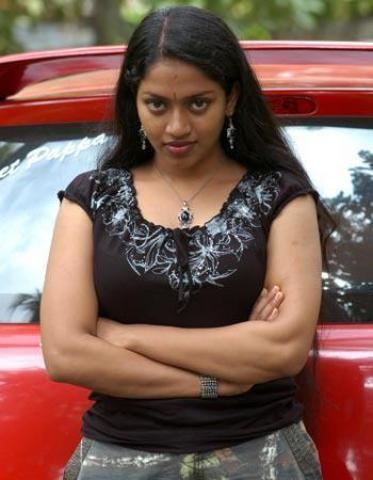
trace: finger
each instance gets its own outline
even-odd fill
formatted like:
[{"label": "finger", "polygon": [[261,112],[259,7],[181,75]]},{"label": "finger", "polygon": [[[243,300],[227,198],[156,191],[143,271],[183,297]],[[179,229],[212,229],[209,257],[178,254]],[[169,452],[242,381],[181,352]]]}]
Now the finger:
[{"label": "finger", "polygon": [[269,291],[264,288],[258,298],[252,310],[249,320],[258,320],[267,321],[269,316],[272,312],[274,307],[279,307],[283,300],[284,296],[279,287],[276,285]]},{"label": "finger", "polygon": [[251,320],[259,320],[260,315],[262,311],[266,306],[272,297],[275,292],[276,292],[278,287],[276,289],[275,287],[269,291],[265,288],[262,290],[254,305],[249,318]]},{"label": "finger", "polygon": [[259,311],[267,304],[269,300],[274,294],[274,289],[268,290],[265,288],[263,288],[263,289],[257,300],[255,304],[256,305],[256,309]]},{"label": "finger", "polygon": [[259,319],[264,321],[268,320],[270,315],[272,314],[273,310],[279,306],[283,299],[283,293],[281,292],[277,292],[267,303],[264,308],[263,308],[259,314]]},{"label": "finger", "polygon": [[268,293],[268,294],[262,297],[263,296],[260,297],[257,305],[255,309],[256,315],[260,317],[262,314],[263,310],[264,310],[269,306],[267,305],[272,305],[272,303],[276,296],[280,291],[279,287],[278,286],[274,286]]},{"label": "finger", "polygon": [[266,298],[269,292],[268,291],[266,288],[263,288],[260,294],[255,303],[255,305],[259,305],[261,303],[265,302],[265,298]]},{"label": "finger", "polygon": [[272,312],[269,316],[267,320],[267,321],[271,321],[275,320],[275,319],[278,315],[278,309],[276,308],[274,308]]},{"label": "finger", "polygon": [[[271,300],[261,312],[260,317],[261,320],[268,321],[276,308],[278,312],[278,308],[281,302],[282,302],[283,296],[282,292],[278,292],[275,297]],[[277,315],[276,311],[274,315]]]},{"label": "finger", "polygon": [[267,302],[266,298],[268,294],[268,290],[265,288],[263,288],[253,307],[250,315],[250,319],[252,319],[256,318],[261,310],[263,309]]}]

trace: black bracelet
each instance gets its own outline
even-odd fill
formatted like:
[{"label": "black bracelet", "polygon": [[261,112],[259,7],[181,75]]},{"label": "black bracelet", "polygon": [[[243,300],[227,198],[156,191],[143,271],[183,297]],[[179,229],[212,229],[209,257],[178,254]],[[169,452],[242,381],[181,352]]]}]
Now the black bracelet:
[{"label": "black bracelet", "polygon": [[214,398],[218,398],[218,382],[217,378],[211,376],[207,376],[201,375],[200,378],[200,394],[201,398],[206,398],[210,399]]}]

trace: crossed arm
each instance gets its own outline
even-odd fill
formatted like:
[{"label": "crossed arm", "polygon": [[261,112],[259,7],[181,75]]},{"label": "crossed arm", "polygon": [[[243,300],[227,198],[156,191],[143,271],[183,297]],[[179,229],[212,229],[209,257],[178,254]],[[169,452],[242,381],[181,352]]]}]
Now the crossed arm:
[{"label": "crossed arm", "polygon": [[[106,318],[99,318],[97,326],[97,336],[111,344],[145,356],[159,362],[195,372],[199,374],[211,375],[223,380],[245,385],[249,383],[248,378],[252,381],[253,375],[248,369],[244,362],[246,356],[244,351],[237,351],[241,347],[237,341],[238,335],[243,335],[242,348],[246,350],[246,338],[249,333],[247,329],[254,321],[264,324],[277,318],[280,306],[284,297],[278,286],[274,286],[270,291],[264,288],[247,321],[233,326],[213,328],[193,329],[163,326],[144,325],[124,325]],[[258,381],[264,381],[263,370]],[[273,371],[268,378],[272,379]],[[233,348],[237,349],[233,352],[229,350]]]},{"label": "crossed arm", "polygon": [[[297,373],[304,364],[312,341],[320,303],[321,259],[315,208],[310,196],[301,196],[292,201],[272,224],[268,245],[268,260],[265,286],[279,285],[284,296],[271,303],[271,293],[261,299],[263,317],[253,311],[251,320],[227,327],[196,329],[142,325],[120,325],[105,319],[97,319],[97,302],[93,284],[92,260],[93,254],[91,222],[79,206],[64,199],[57,221],[49,261],[41,309],[43,351],[48,371],[53,379],[82,386],[115,396],[143,398],[197,397],[199,393],[199,374],[210,374],[219,378],[219,395],[235,395],[249,389],[250,385]],[[273,314],[273,307],[282,306]]]}]

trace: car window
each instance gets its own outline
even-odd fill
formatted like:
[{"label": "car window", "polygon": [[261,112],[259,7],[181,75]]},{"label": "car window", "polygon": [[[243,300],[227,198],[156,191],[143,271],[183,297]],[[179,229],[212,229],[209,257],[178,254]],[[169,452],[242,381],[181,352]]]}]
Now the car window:
[{"label": "car window", "polygon": [[287,126],[286,130],[289,140],[337,223],[337,227],[330,239],[328,249],[329,271],[324,273],[323,303],[321,317],[326,322],[335,322],[360,323],[373,321],[373,231],[372,225],[373,213],[373,125],[359,121],[359,128],[353,122],[348,125],[307,125]]},{"label": "car window", "polygon": [[59,206],[57,192],[64,189],[78,173],[95,168],[97,158],[101,149],[108,141],[108,136],[91,126],[48,125],[43,127],[0,128],[0,236],[1,240],[0,259],[0,322],[21,323],[38,323],[40,298],[46,267],[48,254],[54,222]]},{"label": "car window", "polygon": [[[39,127],[0,128],[0,235],[2,247],[0,251],[0,323],[38,323],[40,299],[53,227],[59,204],[56,193],[65,187],[78,173],[95,168],[98,157],[111,139],[99,127],[88,125],[51,125]],[[316,187],[338,222],[338,226],[329,243],[329,272],[324,272],[322,320],[326,322],[373,322],[373,235],[372,231],[373,195],[373,125],[311,125],[299,124],[283,126],[293,148],[304,165]]]}]

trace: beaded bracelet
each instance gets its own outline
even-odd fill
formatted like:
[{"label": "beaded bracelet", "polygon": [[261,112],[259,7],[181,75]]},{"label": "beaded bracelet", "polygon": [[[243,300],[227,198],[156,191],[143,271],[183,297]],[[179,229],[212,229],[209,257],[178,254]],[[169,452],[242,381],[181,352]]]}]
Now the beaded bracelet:
[{"label": "beaded bracelet", "polygon": [[210,399],[214,398],[218,398],[218,382],[217,378],[211,376],[207,376],[201,375],[200,378],[200,394],[201,398],[206,398]]}]

